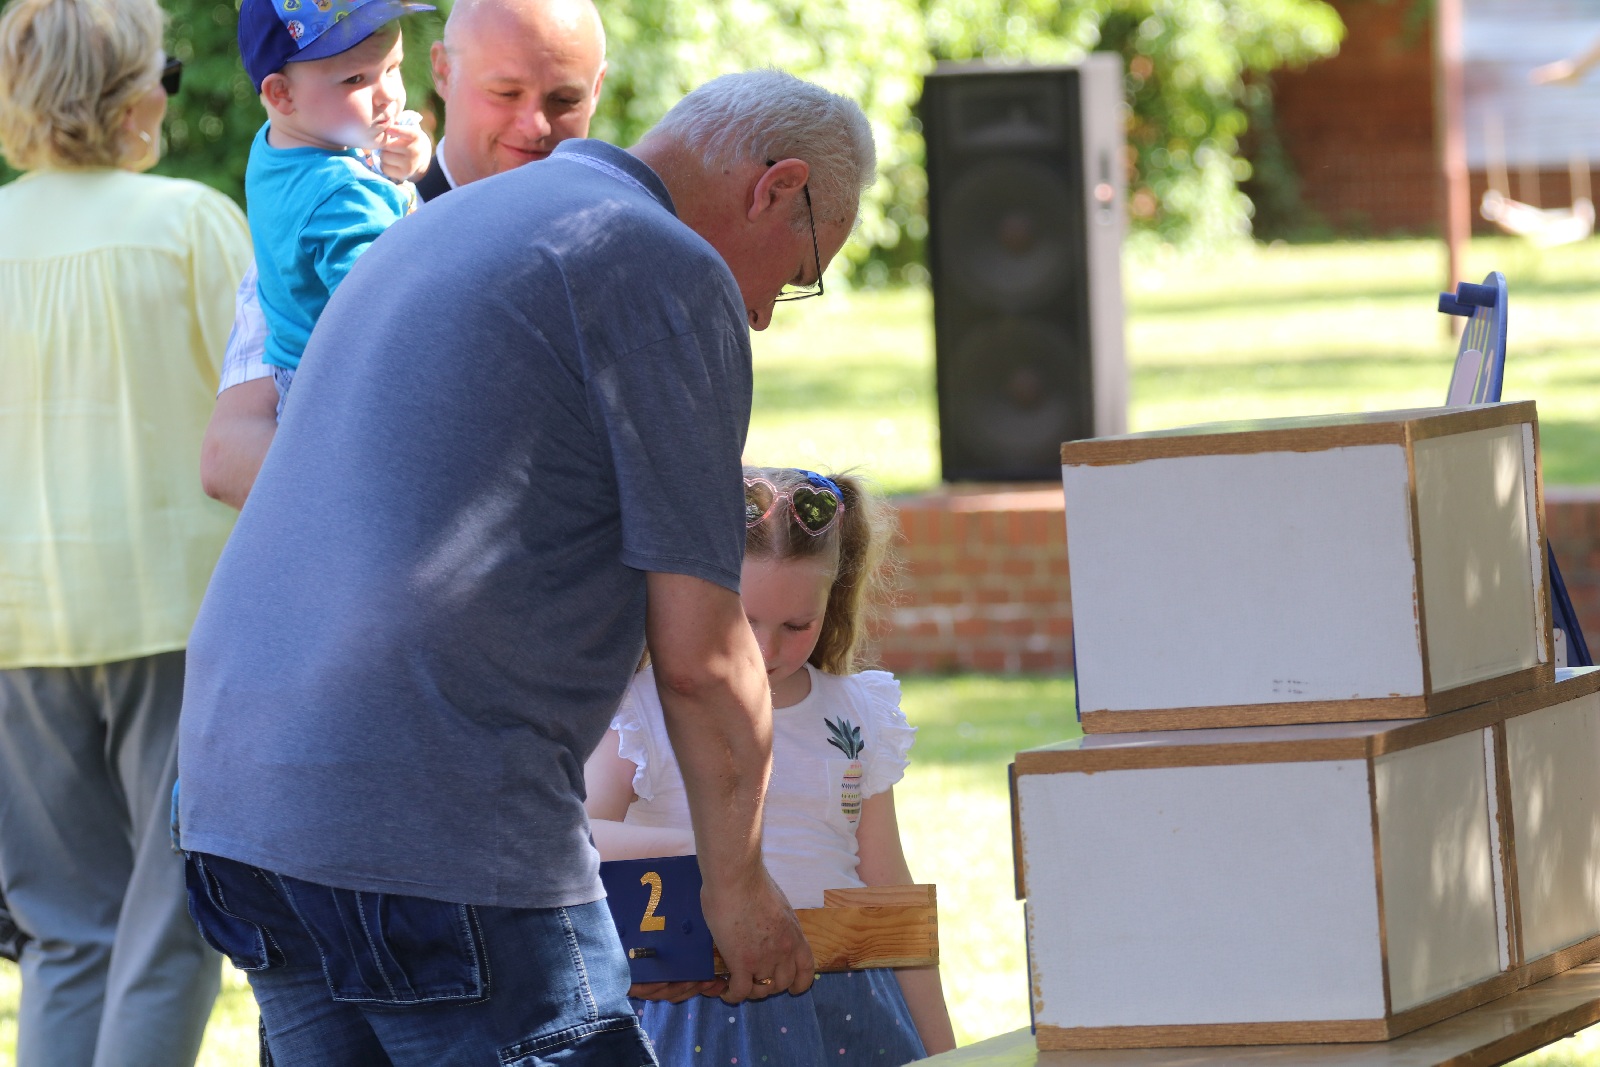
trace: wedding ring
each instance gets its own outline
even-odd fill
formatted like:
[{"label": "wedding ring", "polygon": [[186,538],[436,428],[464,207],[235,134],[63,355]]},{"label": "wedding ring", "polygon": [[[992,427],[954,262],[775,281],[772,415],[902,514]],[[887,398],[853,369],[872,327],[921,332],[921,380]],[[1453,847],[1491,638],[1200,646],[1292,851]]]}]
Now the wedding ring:
[{"label": "wedding ring", "polygon": [[762,986],[768,986],[773,984],[773,979],[769,977],[769,978],[754,979],[754,984]]}]

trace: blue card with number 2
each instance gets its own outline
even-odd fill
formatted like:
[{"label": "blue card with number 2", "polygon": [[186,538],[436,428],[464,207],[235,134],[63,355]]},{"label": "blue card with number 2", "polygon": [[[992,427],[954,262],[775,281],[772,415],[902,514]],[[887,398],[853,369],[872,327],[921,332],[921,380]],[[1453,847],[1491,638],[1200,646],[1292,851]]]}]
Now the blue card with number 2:
[{"label": "blue card with number 2", "polygon": [[611,914],[629,961],[633,982],[700,981],[714,979],[713,942],[702,913],[700,894],[702,882],[696,856],[602,862],[600,869]]}]

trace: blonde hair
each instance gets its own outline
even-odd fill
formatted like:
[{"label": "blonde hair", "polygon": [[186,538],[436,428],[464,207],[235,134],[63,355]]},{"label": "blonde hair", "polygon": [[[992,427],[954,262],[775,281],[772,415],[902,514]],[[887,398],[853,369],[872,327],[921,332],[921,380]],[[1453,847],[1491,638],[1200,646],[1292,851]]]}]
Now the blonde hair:
[{"label": "blonde hair", "polygon": [[[747,529],[746,558],[764,560],[813,559],[829,562],[834,571],[821,632],[808,662],[819,669],[834,674],[852,674],[874,613],[887,597],[893,570],[892,542],[895,526],[894,510],[868,490],[862,478],[849,474],[824,475],[841,489],[842,511],[836,524],[820,535],[810,535],[793,520],[786,502],[780,502],[763,521]],[[803,471],[793,469],[744,467],[745,478],[767,480],[781,493],[812,484]]]},{"label": "blonde hair", "polygon": [[71,167],[117,166],[124,154],[122,124],[133,105],[153,87],[160,74],[164,14],[154,0],[12,0],[0,15],[0,151],[13,166],[26,171],[48,166]]}]

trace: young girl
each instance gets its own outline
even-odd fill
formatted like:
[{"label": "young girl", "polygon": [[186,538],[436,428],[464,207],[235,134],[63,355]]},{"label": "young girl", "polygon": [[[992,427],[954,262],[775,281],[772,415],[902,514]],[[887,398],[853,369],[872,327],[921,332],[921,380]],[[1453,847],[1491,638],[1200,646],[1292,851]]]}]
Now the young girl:
[{"label": "young girl", "polygon": [[[792,470],[745,468],[747,543],[741,581],[741,600],[767,667],[773,707],[773,764],[763,823],[764,860],[795,908],[821,907],[824,889],[912,883],[899,838],[892,788],[904,771],[914,732],[899,707],[899,683],[881,670],[852,673],[871,592],[878,583],[887,541],[883,511],[854,478]],[[801,997],[780,994],[731,1006],[711,998],[635,1002],[663,1065],[896,1065],[955,1046],[937,968],[826,973]],[[589,812],[600,853],[607,859],[693,851],[689,813],[682,779],[667,736],[652,671],[635,676],[607,735],[586,767]]]}]

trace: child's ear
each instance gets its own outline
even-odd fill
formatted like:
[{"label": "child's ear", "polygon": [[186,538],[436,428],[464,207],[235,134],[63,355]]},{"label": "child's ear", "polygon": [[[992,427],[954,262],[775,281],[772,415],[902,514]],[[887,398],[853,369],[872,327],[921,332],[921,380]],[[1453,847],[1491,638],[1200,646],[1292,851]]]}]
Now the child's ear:
[{"label": "child's ear", "polygon": [[280,71],[269,75],[263,81],[260,94],[263,102],[271,111],[284,115],[288,115],[294,112],[292,85],[289,78]]}]

